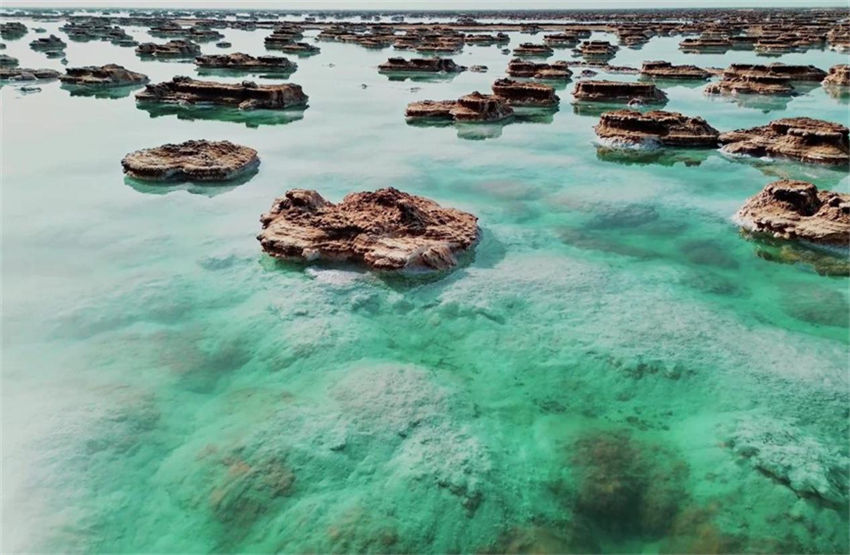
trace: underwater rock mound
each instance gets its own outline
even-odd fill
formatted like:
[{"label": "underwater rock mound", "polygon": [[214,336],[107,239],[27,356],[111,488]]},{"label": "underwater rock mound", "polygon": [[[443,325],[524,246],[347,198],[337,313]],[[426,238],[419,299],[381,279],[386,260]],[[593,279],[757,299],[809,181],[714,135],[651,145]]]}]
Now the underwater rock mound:
[{"label": "underwater rock mound", "polygon": [[493,122],[502,120],[512,116],[514,112],[505,99],[494,95],[485,95],[476,91],[462,97],[456,101],[452,100],[437,101],[429,100],[414,102],[409,104],[406,110],[405,115],[408,121],[423,120],[447,120],[461,122]]},{"label": "underwater rock mound", "polygon": [[202,181],[206,182],[230,180],[256,168],[260,163],[256,150],[227,141],[215,142],[203,140],[193,140],[178,144],[166,144],[159,147],[135,151],[125,156],[121,162],[125,172],[128,176],[138,179],[154,181]]},{"label": "underwater rock mound", "polygon": [[679,147],[715,147],[720,133],[701,118],[685,116],[679,113],[656,110],[644,113],[633,110],[624,109],[603,113],[594,129],[600,138],[609,139],[627,144],[640,145],[648,143]]},{"label": "underwater rock mound", "polygon": [[643,76],[658,79],[681,80],[705,80],[711,77],[711,73],[705,69],[692,65],[674,65],[666,61],[647,61],[642,64],[640,72]]},{"label": "underwater rock mound", "polygon": [[147,83],[149,80],[146,75],[128,70],[122,66],[115,64],[109,64],[102,66],[90,66],[67,69],[66,74],[58,77],[63,84],[70,85],[101,87],[117,87],[130,85]]},{"label": "underwater rock mound", "polygon": [[258,85],[250,80],[235,84],[195,80],[189,77],[179,76],[170,81],[148,86],[136,96],[137,101],[170,104],[211,104],[236,107],[242,110],[263,109],[280,110],[307,105],[308,98],[299,85],[293,84]]},{"label": "underwater rock mound", "polygon": [[262,230],[257,237],[266,253],[278,258],[310,261],[319,260],[347,260],[364,264],[372,269],[387,270],[413,269],[420,270],[441,270],[457,265],[455,255],[473,247],[479,236],[477,218],[471,214],[454,209],[442,207],[428,199],[404,193],[393,188],[386,188],[375,191],[349,194],[338,204],[329,203],[315,191],[295,189],[276,199],[271,210],[261,216]]},{"label": "underwater rock mound", "polygon": [[468,68],[458,65],[451,59],[435,57],[436,58],[416,58],[408,60],[400,57],[394,57],[379,65],[379,72],[383,72],[387,73],[398,72],[431,73],[453,73],[462,72]]},{"label": "underwater rock mound", "polygon": [[666,94],[651,83],[609,81],[605,80],[589,80],[576,83],[573,95],[577,100],[595,102],[627,102],[638,101],[644,103],[661,103],[666,102],[667,98]]},{"label": "underwater rock mound", "polygon": [[247,70],[255,70],[275,71],[288,73],[292,73],[297,69],[297,65],[285,57],[275,56],[259,56],[257,57],[242,53],[233,53],[224,55],[211,55],[199,56],[195,58],[195,63],[199,68],[220,69]]},{"label": "underwater rock mound", "polygon": [[757,157],[779,157],[792,159],[807,163],[840,166],[847,166],[850,162],[850,142],[848,142],[848,128],[840,124],[804,117],[778,119],[767,125],[748,129],[743,129],[722,133],[718,139],[724,152],[735,155],[745,155]]},{"label": "underwater rock mound", "polygon": [[742,208],[737,212],[736,217],[743,227],[751,231],[771,234],[775,237],[786,239],[799,239],[826,246],[850,247],[850,195],[826,191],[819,191],[815,185],[802,181],[781,180],[769,184],[758,194],[748,200]]},{"label": "underwater rock mound", "polygon": [[547,107],[553,107],[557,106],[560,100],[554,91],[553,87],[542,83],[524,82],[516,81],[511,79],[503,78],[494,82],[492,89],[495,95],[506,100],[509,105],[514,106]]},{"label": "underwater rock mound", "polygon": [[190,41],[184,40],[172,40],[164,44],[148,43],[143,43],[138,45],[135,50],[136,54],[143,57],[147,56],[161,58],[186,58],[199,56],[201,52],[199,45]]}]

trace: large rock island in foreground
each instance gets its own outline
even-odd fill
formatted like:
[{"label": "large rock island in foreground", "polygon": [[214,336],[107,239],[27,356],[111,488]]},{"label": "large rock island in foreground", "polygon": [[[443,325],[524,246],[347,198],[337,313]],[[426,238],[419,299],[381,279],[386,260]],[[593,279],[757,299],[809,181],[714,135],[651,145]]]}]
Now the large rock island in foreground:
[{"label": "large rock island in foreground", "polygon": [[727,132],[720,135],[719,140],[723,151],[729,154],[759,157],[778,157],[792,159],[808,163],[841,166],[850,165],[850,144],[848,140],[848,127],[839,124],[805,117],[778,119],[764,126]]},{"label": "large rock island in foreground", "polygon": [[748,200],[744,206],[737,212],[736,217],[741,226],[750,231],[769,234],[781,239],[798,239],[824,246],[850,248],[850,195],[818,190],[815,185],[803,181],[781,180],[769,184],[759,193]]},{"label": "large rock island in foreground", "polygon": [[677,147],[702,147],[713,148],[717,146],[719,132],[700,117],[689,117],[680,113],[656,110],[643,113],[633,110],[622,109],[604,113],[595,127],[595,131],[600,138],[624,145],[659,145]]},{"label": "large rock island in foreground", "polygon": [[66,85],[103,88],[119,87],[144,84],[149,81],[146,75],[128,70],[122,66],[115,64],[108,64],[103,66],[90,66],[67,69],[66,74],[59,77],[60,81]]},{"label": "large rock island in foreground", "polygon": [[443,270],[457,265],[456,255],[471,248],[478,241],[479,231],[476,216],[455,209],[445,208],[428,199],[404,193],[393,188],[386,188],[375,191],[349,194],[338,204],[330,203],[314,190],[293,189],[275,200],[270,211],[261,216],[262,230],[257,237],[266,253],[278,258],[311,261],[349,261],[364,264],[372,269],[387,270]]},{"label": "large rock island in foreground", "polygon": [[183,76],[177,76],[170,81],[147,86],[145,90],[136,95],[137,102],[146,103],[183,104],[201,105],[210,104],[236,107],[243,110],[261,109],[278,110],[306,106],[308,99],[299,85],[291,84],[258,85],[250,80],[235,84],[196,80]]},{"label": "large rock island in foreground", "polygon": [[166,144],[159,147],[135,151],[125,156],[121,162],[125,173],[129,176],[140,180],[157,181],[198,181],[207,182],[232,180],[256,169],[260,162],[256,150],[227,141],[215,142],[203,140],[192,140],[179,144]]}]

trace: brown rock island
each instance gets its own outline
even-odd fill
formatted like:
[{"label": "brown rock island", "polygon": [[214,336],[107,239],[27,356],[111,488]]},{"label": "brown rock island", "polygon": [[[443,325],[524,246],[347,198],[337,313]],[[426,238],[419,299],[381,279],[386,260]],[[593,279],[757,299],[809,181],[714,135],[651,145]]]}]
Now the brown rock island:
[{"label": "brown rock island", "polygon": [[743,228],[752,232],[769,234],[776,238],[803,240],[817,245],[846,248],[850,247],[850,195],[827,191],[819,191],[815,185],[804,181],[795,181],[784,179],[769,184],[759,193],[748,200],[736,215],[736,219]]},{"label": "brown rock island", "polygon": [[804,117],[776,120],[764,126],[727,132],[720,135],[719,140],[724,152],[735,155],[744,155],[758,157],[774,157],[787,158],[807,163],[837,166],[846,166],[850,164],[850,146],[848,146],[848,128],[840,124]]},{"label": "brown rock island", "polygon": [[577,82],[573,92],[575,100],[593,102],[607,102],[626,103],[634,101],[647,104],[656,103],[660,104],[666,102],[667,98],[666,94],[651,83],[639,82],[622,82],[602,80],[588,80]]},{"label": "brown rock island", "polygon": [[642,64],[640,74],[645,77],[662,80],[705,80],[711,77],[711,73],[705,69],[692,65],[674,65],[666,61],[647,61]]},{"label": "brown rock island", "polygon": [[517,107],[554,108],[559,104],[560,98],[556,95],[553,87],[545,84],[532,82],[517,81],[510,79],[505,78],[495,81],[492,87],[493,93],[497,96],[503,98],[510,106]]},{"label": "brown rock island", "polygon": [[167,144],[154,148],[139,150],[126,155],[121,162],[125,173],[130,177],[141,180],[156,181],[199,181],[204,182],[227,181],[239,177],[256,169],[260,163],[256,150],[226,141],[217,142],[202,140],[192,140],[179,144]]},{"label": "brown rock island", "polygon": [[257,57],[242,53],[234,53],[222,55],[211,55],[199,56],[195,58],[195,64],[202,69],[218,69],[242,71],[250,71],[254,70],[275,72],[282,73],[292,73],[297,69],[297,65],[285,57],[277,56],[259,56]]},{"label": "brown rock island", "polygon": [[393,57],[378,66],[379,73],[458,73],[466,70],[468,68],[456,64],[452,59],[436,57],[430,58],[414,58],[409,60],[399,57]]},{"label": "brown rock island", "polygon": [[717,146],[719,132],[699,117],[689,117],[679,113],[655,110],[644,113],[633,110],[624,109],[603,113],[599,122],[595,127],[596,134],[601,138],[617,144],[638,146],[645,145],[659,145],[673,147],[690,147],[713,148]]},{"label": "brown rock island", "polygon": [[65,75],[60,76],[59,80],[65,85],[102,88],[120,87],[147,83],[149,79],[146,75],[128,70],[122,66],[115,64],[109,64],[102,66],[90,66],[74,68],[68,68]]},{"label": "brown rock island", "polygon": [[291,84],[258,85],[251,81],[234,84],[197,80],[183,76],[178,76],[169,81],[157,84],[147,85],[145,89],[136,95],[136,100],[141,103],[177,104],[202,105],[207,104],[236,107],[242,110],[264,109],[271,110],[281,110],[306,106],[308,98],[299,85]]},{"label": "brown rock island", "polygon": [[498,96],[481,94],[477,91],[455,100],[434,101],[430,100],[413,102],[408,105],[405,115],[409,122],[435,120],[445,120],[459,122],[494,122],[504,120],[513,116],[513,110],[506,100]]},{"label": "brown rock island", "polygon": [[138,45],[135,50],[136,54],[141,57],[170,58],[190,58],[198,56],[201,52],[198,44],[185,40],[172,40],[163,44],[151,43],[143,43]]},{"label": "brown rock island", "polygon": [[377,270],[444,270],[457,265],[456,256],[474,246],[480,235],[475,215],[450,208],[445,208],[428,199],[408,194],[393,188],[384,188],[376,191],[349,194],[338,204],[330,203],[314,190],[293,189],[275,200],[270,211],[261,216],[262,230],[257,237],[264,251],[276,258],[308,261],[350,261]]}]

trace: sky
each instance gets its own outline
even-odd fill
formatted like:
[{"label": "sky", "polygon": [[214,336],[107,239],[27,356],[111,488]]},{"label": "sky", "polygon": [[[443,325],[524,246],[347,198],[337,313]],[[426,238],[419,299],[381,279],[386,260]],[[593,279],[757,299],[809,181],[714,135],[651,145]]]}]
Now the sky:
[{"label": "sky", "polygon": [[300,10],[315,9],[377,9],[400,10],[440,9],[451,10],[478,9],[564,9],[646,8],[667,7],[674,8],[701,7],[847,7],[850,0],[530,0],[526,1],[516,0],[288,0],[284,1],[240,0],[0,0],[0,7],[100,7],[215,8]]}]

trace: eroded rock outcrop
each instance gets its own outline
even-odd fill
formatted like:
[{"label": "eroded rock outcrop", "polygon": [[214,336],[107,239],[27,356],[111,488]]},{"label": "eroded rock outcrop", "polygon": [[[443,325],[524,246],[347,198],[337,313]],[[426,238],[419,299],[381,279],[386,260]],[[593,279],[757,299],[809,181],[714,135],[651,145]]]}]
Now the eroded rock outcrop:
[{"label": "eroded rock outcrop", "polygon": [[435,57],[433,58],[416,58],[407,60],[399,57],[390,58],[384,63],[379,65],[379,71],[383,73],[456,73],[466,70],[466,67],[458,65],[451,59]]},{"label": "eroded rock outcrop", "polygon": [[254,170],[260,163],[256,150],[226,141],[217,142],[202,140],[193,140],[178,144],[166,144],[159,147],[135,151],[125,156],[121,162],[125,173],[129,176],[137,179],[155,181],[195,181],[210,182],[231,180]]},{"label": "eroded rock outcrop", "polygon": [[667,98],[666,94],[651,83],[631,82],[621,82],[601,80],[588,80],[576,83],[573,94],[577,100],[595,102],[631,102],[636,101],[642,103],[661,103],[666,102]]},{"label": "eroded rock outcrop", "polygon": [[50,69],[42,69],[22,68],[16,67],[14,68],[0,68],[0,81],[24,81],[47,80],[59,78],[60,72]]},{"label": "eroded rock outcrop", "polygon": [[848,146],[848,127],[839,124],[811,118],[802,117],[779,119],[764,126],[727,132],[720,135],[719,140],[724,152],[735,155],[745,155],[757,157],[773,157],[788,158],[808,163],[841,166],[850,165],[850,146]]},{"label": "eroded rock outcrop", "polygon": [[456,100],[450,100],[438,101],[428,100],[409,103],[405,114],[408,121],[425,120],[446,120],[460,122],[493,122],[503,120],[513,116],[513,110],[504,98],[493,95],[485,95],[475,91]]},{"label": "eroded rock outcrop", "polygon": [[846,92],[850,91],[850,65],[846,64],[841,64],[831,67],[826,77],[823,79],[822,84],[826,89],[832,92]]},{"label": "eroded rock outcrop", "polygon": [[666,61],[647,61],[643,63],[640,71],[641,75],[655,79],[684,80],[705,80],[711,77],[711,73],[705,69],[692,65],[674,65]]},{"label": "eroded rock outcrop", "polygon": [[62,39],[52,34],[45,38],[39,38],[30,42],[31,49],[38,51],[60,51],[65,49],[67,45]]},{"label": "eroded rock outcrop", "polygon": [[67,69],[66,74],[59,77],[60,81],[66,85],[106,88],[111,87],[117,87],[147,83],[149,79],[146,75],[128,70],[122,66],[115,64],[109,64],[102,66],[90,66]]},{"label": "eroded rock outcrop", "polygon": [[543,57],[543,58],[551,56],[554,52],[550,46],[544,44],[522,43],[512,51],[514,55],[522,57]]},{"label": "eroded rock outcrop", "polygon": [[628,145],[659,145],[677,147],[699,147],[712,148],[717,145],[719,132],[699,117],[689,117],[676,112],[654,111],[643,113],[633,110],[624,109],[603,113],[594,129],[599,137],[614,143]]},{"label": "eroded rock outcrop", "polygon": [[479,233],[476,216],[454,209],[442,207],[428,199],[404,193],[393,188],[386,188],[375,191],[349,194],[338,204],[330,203],[314,190],[293,189],[275,200],[270,211],[261,216],[262,230],[258,237],[263,249],[276,258],[310,261],[350,261],[380,270],[443,270],[457,265],[456,255],[471,248],[478,241]]},{"label": "eroded rock outcrop", "polygon": [[736,215],[736,220],[746,229],[750,231],[770,234],[775,237],[785,239],[799,239],[822,245],[850,248],[850,195],[826,191],[819,191],[815,185],[804,181],[781,180],[769,184],[759,193],[748,200]]},{"label": "eroded rock outcrop", "polygon": [[612,44],[607,41],[584,41],[577,50],[586,60],[607,60],[615,56],[620,47]]},{"label": "eroded rock outcrop", "polygon": [[184,40],[172,40],[164,44],[148,43],[143,43],[138,45],[135,50],[136,54],[142,57],[171,58],[191,58],[200,55],[201,51],[199,45],[190,41]]},{"label": "eroded rock outcrop", "polygon": [[17,67],[19,63],[19,59],[4,54],[0,54],[0,68],[13,68]]},{"label": "eroded rock outcrop", "polygon": [[553,87],[542,83],[516,81],[511,79],[503,78],[494,82],[492,89],[495,95],[504,99],[510,105],[516,107],[534,107],[549,108],[556,107],[560,101],[559,97],[555,94]]},{"label": "eroded rock outcrop", "polygon": [[566,62],[560,61],[549,64],[545,63],[536,63],[529,61],[516,58],[510,61],[506,71],[509,76],[521,78],[532,78],[541,80],[556,81],[568,81],[572,75],[572,71],[568,67]]},{"label": "eroded rock outcrop", "polygon": [[308,99],[299,85],[293,84],[258,85],[250,80],[235,84],[195,80],[185,76],[175,77],[170,81],[147,86],[145,90],[136,95],[137,101],[170,104],[191,104],[196,105],[211,104],[236,107],[242,110],[262,109],[279,110],[306,106]]},{"label": "eroded rock outcrop", "polygon": [[199,68],[212,69],[220,69],[244,71],[258,70],[263,71],[270,71],[282,73],[292,73],[297,69],[297,65],[285,57],[277,56],[260,56],[256,57],[243,53],[233,53],[222,55],[211,55],[199,56],[195,58],[195,63]]}]

